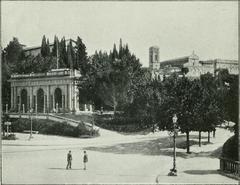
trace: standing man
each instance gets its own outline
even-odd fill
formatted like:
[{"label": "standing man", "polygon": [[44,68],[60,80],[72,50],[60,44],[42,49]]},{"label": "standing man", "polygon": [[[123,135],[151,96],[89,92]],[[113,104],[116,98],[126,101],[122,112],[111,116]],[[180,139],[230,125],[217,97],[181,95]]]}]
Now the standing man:
[{"label": "standing man", "polygon": [[66,169],[70,168],[71,170],[72,157],[71,151],[69,151],[69,153],[67,155],[67,165]]},{"label": "standing man", "polygon": [[84,152],[83,160],[84,164],[84,170],[86,170],[86,164],[88,161],[88,156],[85,150]]}]

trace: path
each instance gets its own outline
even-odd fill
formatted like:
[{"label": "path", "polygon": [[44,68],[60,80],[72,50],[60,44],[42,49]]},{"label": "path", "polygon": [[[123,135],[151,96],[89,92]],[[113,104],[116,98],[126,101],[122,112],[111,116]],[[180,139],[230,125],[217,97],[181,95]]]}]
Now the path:
[{"label": "path", "polygon": [[[177,167],[179,172],[177,177],[170,177],[166,175],[172,167],[172,148],[170,147],[171,141],[169,140],[167,132],[159,132],[154,134],[142,135],[124,135],[106,130],[100,129],[101,137],[89,139],[82,139],[54,136],[38,135],[34,135],[34,139],[28,141],[28,134],[17,134],[20,140],[12,141],[3,141],[3,183],[20,183],[24,184],[29,183],[47,184],[52,183],[58,184],[69,183],[85,183],[89,182],[94,183],[155,183],[157,178],[162,184],[167,182],[174,183],[185,183],[189,182],[194,183],[237,183],[237,181],[218,174],[217,170],[219,167],[219,160],[210,155],[215,150],[228,138],[233,134],[223,129],[217,129],[217,137],[212,140],[212,145],[203,145],[200,150],[198,146],[192,146],[190,150],[194,152],[190,155],[185,155],[185,149],[177,149]],[[69,149],[73,154],[73,170],[65,170],[66,162],[66,155]],[[83,150],[87,150],[89,156],[88,171],[82,170],[82,162]],[[177,140],[181,141],[184,136],[179,136]],[[194,138],[194,134],[190,137]]]}]

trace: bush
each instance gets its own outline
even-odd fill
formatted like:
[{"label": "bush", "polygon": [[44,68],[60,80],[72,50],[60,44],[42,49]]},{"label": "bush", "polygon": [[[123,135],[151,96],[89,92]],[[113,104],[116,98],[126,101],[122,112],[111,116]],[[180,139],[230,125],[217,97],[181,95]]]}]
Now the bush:
[{"label": "bush", "polygon": [[139,118],[133,117],[129,117],[118,115],[119,116],[115,116],[111,119],[107,119],[104,117],[99,116],[95,117],[95,124],[106,129],[122,132],[136,132],[140,131],[145,130],[152,127],[153,125],[149,117],[137,117]]},{"label": "bush", "polygon": [[15,135],[16,134],[10,134],[7,136],[2,136],[2,139],[5,140],[16,140],[17,139]]},{"label": "bush", "polygon": [[223,146],[222,153],[222,157],[237,161],[239,160],[238,157],[238,139],[236,135],[233,136],[226,141]]},{"label": "bush", "polygon": [[[59,135],[64,136],[79,137],[82,135],[88,135],[95,136],[99,136],[99,135],[98,131],[94,130],[93,131],[86,128],[84,124],[80,124],[76,127],[75,127],[71,125],[66,122],[56,122],[49,120],[33,120],[32,126],[32,130],[35,131],[39,131],[40,134]],[[30,120],[26,119],[15,119],[17,120],[13,120],[12,123],[11,128],[13,132],[22,132],[25,130],[30,130]]]}]

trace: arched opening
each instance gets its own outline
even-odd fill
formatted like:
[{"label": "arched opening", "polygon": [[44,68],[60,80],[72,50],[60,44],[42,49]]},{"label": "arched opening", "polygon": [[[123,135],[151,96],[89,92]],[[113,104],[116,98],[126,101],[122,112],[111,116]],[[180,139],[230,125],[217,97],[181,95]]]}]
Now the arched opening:
[{"label": "arched opening", "polygon": [[56,88],[54,93],[55,105],[56,109],[57,107],[56,105],[58,104],[58,108],[62,108],[62,92],[60,88]]},{"label": "arched opening", "polygon": [[24,106],[24,111],[26,112],[28,109],[27,104],[28,106],[27,101],[27,90],[25,89],[24,88],[21,92],[21,110],[23,110],[23,104]]},{"label": "arched opening", "polygon": [[40,88],[37,92],[37,112],[43,112],[44,108],[44,93],[43,89]]}]

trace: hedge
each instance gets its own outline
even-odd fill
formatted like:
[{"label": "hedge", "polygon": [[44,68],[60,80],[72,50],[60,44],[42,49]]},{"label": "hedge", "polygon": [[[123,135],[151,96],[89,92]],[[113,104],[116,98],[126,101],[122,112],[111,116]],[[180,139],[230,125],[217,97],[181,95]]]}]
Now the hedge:
[{"label": "hedge", "polygon": [[222,153],[222,157],[223,157],[233,160],[237,161],[239,160],[238,157],[238,139],[236,135],[233,136],[226,141],[223,146]]},{"label": "hedge", "polygon": [[149,117],[137,117],[139,118],[133,117],[134,118],[121,116],[114,117],[111,119],[99,116],[96,116],[95,119],[95,124],[103,128],[120,132],[136,132],[148,129],[148,128],[152,128],[153,123],[152,125],[150,118],[149,120]]},{"label": "hedge", "polygon": [[[32,129],[33,131],[37,131],[41,134],[57,135],[64,136],[79,137],[83,135],[98,136],[99,136],[99,134],[97,130],[90,130],[85,127],[85,125],[81,125],[80,123],[77,127],[72,126],[65,122],[57,122],[49,120],[33,120],[32,123]],[[29,119],[14,119],[12,120],[11,131],[14,132],[22,132],[25,130],[30,130],[30,124],[31,124]]]}]

